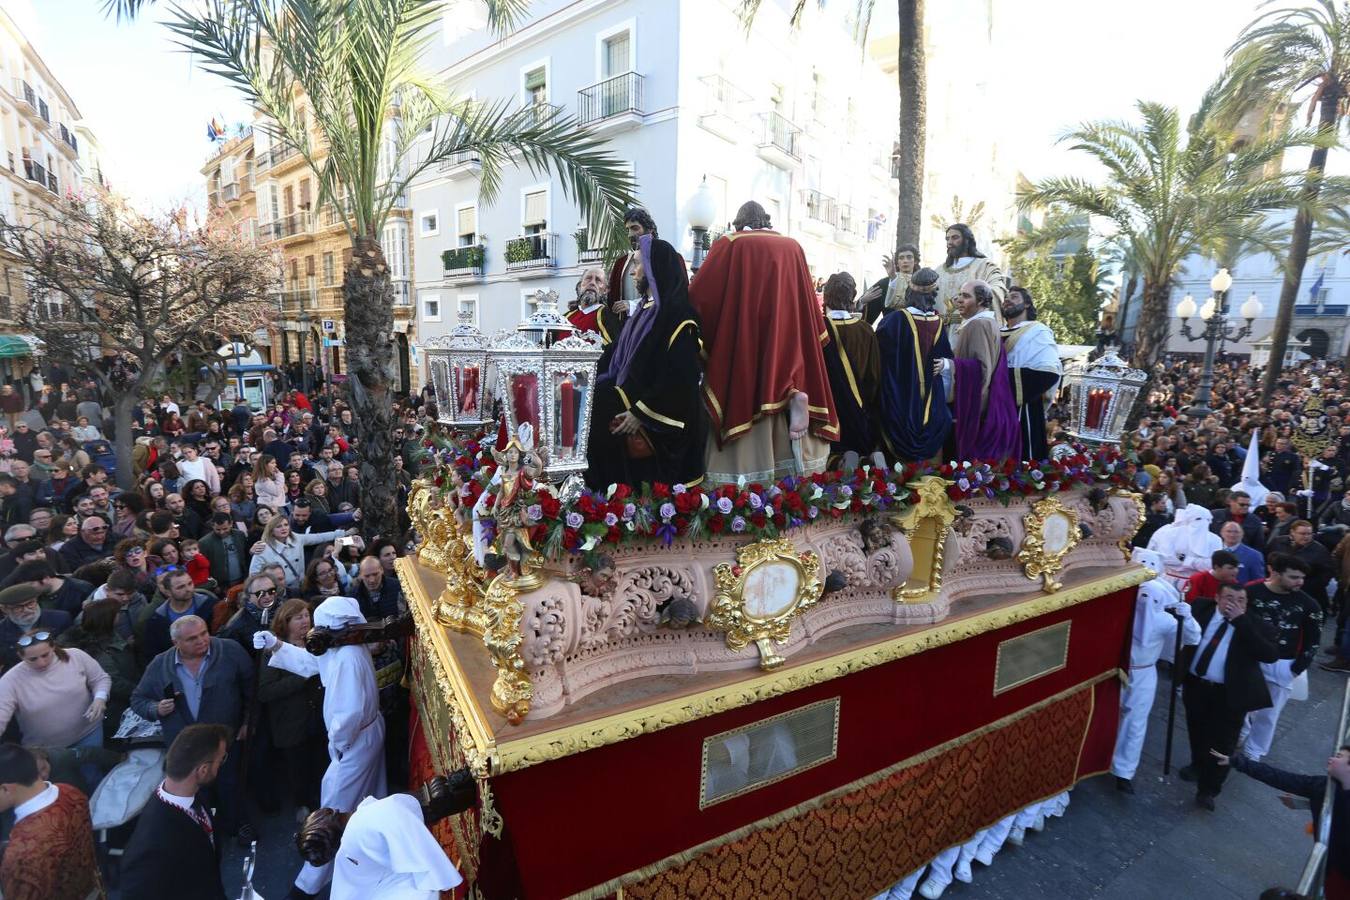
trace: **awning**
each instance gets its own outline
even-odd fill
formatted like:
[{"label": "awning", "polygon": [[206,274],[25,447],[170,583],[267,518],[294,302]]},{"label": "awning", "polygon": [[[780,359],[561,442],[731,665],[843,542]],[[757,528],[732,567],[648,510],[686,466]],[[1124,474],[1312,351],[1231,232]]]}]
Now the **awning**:
[{"label": "awning", "polygon": [[19,334],[0,334],[0,359],[21,357],[33,355],[41,344],[40,340],[33,335]]}]

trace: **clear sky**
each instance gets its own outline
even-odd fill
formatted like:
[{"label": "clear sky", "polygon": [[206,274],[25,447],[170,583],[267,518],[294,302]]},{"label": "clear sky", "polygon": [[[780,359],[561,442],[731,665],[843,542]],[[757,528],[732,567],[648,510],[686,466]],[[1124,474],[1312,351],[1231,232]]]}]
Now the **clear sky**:
[{"label": "clear sky", "polygon": [[[995,54],[1013,102],[1005,117],[1009,150],[1017,167],[1033,179],[1056,173],[1093,174],[1084,161],[1054,144],[1065,129],[1086,119],[1131,116],[1135,99],[1146,98],[1177,105],[1187,113],[1222,66],[1224,51],[1255,12],[1259,0],[1137,0],[1129,4],[1092,0],[992,0],[997,20]],[[114,185],[140,203],[163,206],[189,199],[200,205],[205,198],[199,169],[210,153],[205,127],[210,116],[221,116],[229,124],[250,118],[235,94],[218,79],[196,69],[188,55],[175,49],[163,24],[164,9],[151,9],[135,25],[117,24],[101,14],[102,0],[0,0],[16,17],[98,134]],[[878,0],[876,30],[894,30],[887,0]],[[930,72],[929,78],[961,77],[960,73]],[[942,14],[940,4],[928,4],[929,15]],[[953,3],[947,14],[957,14],[962,3]]]}]

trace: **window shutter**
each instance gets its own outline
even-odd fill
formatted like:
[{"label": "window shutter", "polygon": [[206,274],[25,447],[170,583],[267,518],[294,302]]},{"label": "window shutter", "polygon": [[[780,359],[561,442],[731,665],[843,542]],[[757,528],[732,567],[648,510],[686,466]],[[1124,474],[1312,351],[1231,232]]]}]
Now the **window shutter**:
[{"label": "window shutter", "polygon": [[457,234],[462,235],[474,234],[476,231],[476,210],[472,207],[458,210],[457,217],[458,221]]},{"label": "window shutter", "polygon": [[541,67],[526,73],[524,87],[528,93],[546,86],[545,68]]},{"label": "window shutter", "polygon": [[629,33],[625,32],[605,40],[605,77],[613,77],[630,71],[629,58],[630,37]]},{"label": "window shutter", "polygon": [[527,226],[545,224],[547,207],[547,191],[540,191],[525,195],[525,212],[523,224]]}]

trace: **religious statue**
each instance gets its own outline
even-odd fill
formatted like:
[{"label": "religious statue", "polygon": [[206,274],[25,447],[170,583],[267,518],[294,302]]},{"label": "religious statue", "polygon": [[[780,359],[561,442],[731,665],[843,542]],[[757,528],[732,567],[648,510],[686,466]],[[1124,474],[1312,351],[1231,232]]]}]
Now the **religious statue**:
[{"label": "religious statue", "polygon": [[978,250],[971,227],[963,223],[957,223],[948,227],[946,234],[947,258],[938,270],[939,276],[937,310],[949,324],[954,324],[958,318],[953,309],[962,284],[969,281],[981,281],[989,285],[994,294],[994,316],[997,321],[1006,292],[1004,276],[997,265]]},{"label": "religious statue", "polygon": [[633,265],[641,302],[599,360],[588,448],[587,484],[597,491],[617,482],[636,486],[643,483],[692,484],[703,479],[707,428],[699,387],[702,371],[700,322],[689,301],[688,281],[680,254],[668,243],[643,233]]},{"label": "religious statue", "polygon": [[903,307],[886,312],[876,329],[882,376],[879,394],[879,419],[882,442],[888,452],[901,461],[916,462],[934,458],[941,453],[951,427],[952,418],[943,381],[934,375],[936,361],[953,357],[947,333],[934,306],[939,277],[934,269],[924,268],[914,273],[907,289]]},{"label": "religious statue", "polygon": [[1021,441],[1006,354],[993,313],[994,291],[982,281],[966,281],[957,294],[956,308],[961,318],[957,327],[952,359],[941,362],[943,376],[948,385],[948,400],[953,406],[957,459],[990,461],[1021,458]]},{"label": "religious statue", "polygon": [[1046,325],[1036,320],[1036,310],[1033,299],[1026,287],[1012,286],[1003,302],[1002,311],[1007,324],[1001,333],[1018,413],[1023,455],[1032,461],[1043,461],[1049,457],[1049,444],[1046,429],[1046,411],[1054,398],[1055,388],[1064,373],[1054,334]]},{"label": "religious statue", "polygon": [[811,275],[799,243],[772,230],[769,216],[757,202],[744,203],[733,222],[734,232],[715,241],[690,290],[691,302],[702,320],[707,366],[702,390],[712,424],[708,455],[708,479],[715,483],[733,483],[743,476],[749,482],[772,483],[789,475],[811,475],[825,470],[830,443],[839,439],[839,425],[821,347],[830,339],[821,319]]},{"label": "religious statue", "polygon": [[824,284],[825,324],[831,338],[824,350],[826,366],[840,424],[840,439],[832,444],[832,452],[845,455],[844,470],[856,468],[860,456],[870,454],[876,446],[873,409],[880,377],[880,362],[876,333],[853,308],[856,289],[853,277],[846,273],[835,273]]},{"label": "religious statue", "polygon": [[[476,557],[490,571],[500,570],[504,565],[514,579],[522,576],[526,559],[534,550],[529,537],[529,527],[526,522],[527,494],[534,489],[536,479],[543,468],[542,451],[534,447],[533,427],[527,422],[520,424],[517,434],[499,448],[494,447],[491,452],[498,465],[491,487],[482,494],[474,510],[474,530]],[[493,519],[500,554],[485,554],[486,544],[480,520],[487,515]]]},{"label": "religious statue", "polygon": [[882,261],[887,277],[877,281],[861,296],[860,301],[864,306],[863,317],[867,323],[873,326],[886,310],[903,307],[911,276],[919,267],[919,250],[914,244],[901,244],[893,256],[883,254]]}]

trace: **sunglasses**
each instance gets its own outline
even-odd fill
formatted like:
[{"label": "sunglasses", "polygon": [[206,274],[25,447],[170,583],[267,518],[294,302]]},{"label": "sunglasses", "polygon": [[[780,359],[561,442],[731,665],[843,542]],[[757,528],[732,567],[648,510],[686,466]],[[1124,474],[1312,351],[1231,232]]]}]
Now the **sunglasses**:
[{"label": "sunglasses", "polygon": [[52,636],[50,632],[46,631],[41,631],[20,637],[16,642],[17,648],[25,648],[35,643],[49,641]]},{"label": "sunglasses", "polygon": [[251,592],[251,595],[256,598],[260,598],[277,594],[277,590],[274,586],[274,588]]}]

